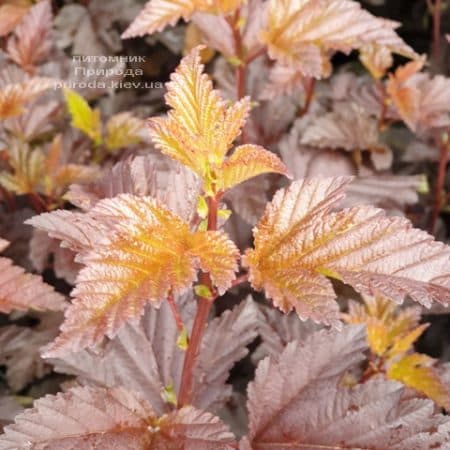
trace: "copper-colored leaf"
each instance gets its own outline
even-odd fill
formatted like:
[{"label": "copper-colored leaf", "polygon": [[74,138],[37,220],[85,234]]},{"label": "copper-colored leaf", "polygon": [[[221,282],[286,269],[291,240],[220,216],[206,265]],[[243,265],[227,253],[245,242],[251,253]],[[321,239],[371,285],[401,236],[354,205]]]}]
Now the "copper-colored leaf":
[{"label": "copper-colored leaf", "polygon": [[108,121],[106,125],[106,130],[105,145],[110,152],[115,152],[121,148],[133,145],[143,141],[143,132],[145,125],[143,121],[128,112],[124,112],[112,116]]},{"label": "copper-colored leaf", "polygon": [[149,404],[136,395],[122,388],[105,389],[84,387],[72,389],[62,394],[44,397],[36,402],[34,408],[27,410],[16,418],[16,423],[5,428],[5,434],[0,437],[0,450],[36,450],[41,449],[56,450],[75,448],[82,450],[93,448],[100,450],[130,450],[164,449],[183,450],[208,450],[212,448],[220,450],[233,450],[234,437],[219,419],[211,414],[198,411],[190,406],[161,417],[157,417]]},{"label": "copper-colored leaf", "polygon": [[363,10],[358,2],[350,0],[270,0],[269,5],[269,14],[268,25],[262,35],[263,40],[267,43],[269,55],[285,65],[294,65],[306,75],[318,78],[329,75],[331,71],[330,56],[334,51],[341,51],[347,53],[354,49],[364,48],[367,56],[367,46],[384,47],[390,52],[398,53],[410,57],[416,57],[416,53],[398,37],[394,30],[400,24],[378,18]]},{"label": "copper-colored leaf", "polygon": [[60,246],[60,243],[57,239],[49,237],[45,231],[35,229],[29,242],[29,259],[36,270],[40,273],[44,272],[47,268],[51,267],[55,273],[56,277],[66,280],[71,285],[75,284],[75,280],[78,273],[81,268],[79,264],[74,261],[75,253],[69,249]]},{"label": "copper-colored leaf", "polygon": [[312,334],[303,342],[292,341],[277,359],[266,358],[257,367],[255,379],[248,388],[249,435],[241,444],[241,450],[262,450],[291,448],[298,449],[313,449],[317,448],[344,449],[403,450],[407,449],[426,450],[433,446],[444,449],[450,441],[448,430],[450,423],[446,416],[434,414],[434,406],[431,401],[418,399],[402,400],[403,390],[400,384],[376,379],[351,388],[342,385],[342,380],[347,370],[354,367],[363,357],[361,352],[365,350],[364,335],[361,328],[347,327],[341,333],[322,331]]},{"label": "copper-colored leaf", "polygon": [[289,314],[284,314],[277,309],[269,305],[259,306],[263,318],[259,322],[259,334],[261,339],[261,343],[256,352],[251,356],[257,356],[259,359],[266,356],[269,356],[274,359],[278,359],[288,343],[295,341],[303,342],[309,336],[314,332],[319,330],[320,326],[310,321],[306,322],[301,321],[297,315],[293,312]]},{"label": "copper-colored leaf", "polygon": [[[159,415],[171,410],[173,406],[167,402],[164,393],[164,387],[173,386],[174,396],[178,395],[181,379],[185,352],[177,346],[179,332],[168,304],[164,302],[159,309],[147,307],[144,315],[138,325],[128,324],[120,330],[116,337],[99,350],[88,349],[49,362],[55,365],[56,371],[76,376],[79,383],[107,387],[122,386],[140,393],[152,406]],[[192,405],[203,410],[214,411],[220,408],[230,397],[233,388],[227,383],[230,371],[234,364],[248,354],[247,346],[257,337],[259,318],[257,307],[252,300],[248,299],[230,311],[226,311],[209,323],[205,333],[194,374],[193,398]],[[195,311],[195,304],[190,294],[176,300],[187,329],[190,331]]]},{"label": "copper-colored leaf", "polygon": [[424,58],[419,60],[412,62],[398,68],[394,75],[391,74],[387,83],[386,89],[399,115],[411,130],[416,133],[423,134],[435,128],[441,128],[450,126],[450,98],[448,94],[450,90],[450,79],[440,75],[432,77],[428,74],[420,72],[425,62]]},{"label": "copper-colored leaf", "polygon": [[52,19],[51,2],[48,0],[43,0],[31,8],[15,30],[13,36],[10,37],[7,44],[7,51],[10,57],[20,66],[25,70],[33,70],[34,66],[46,58],[51,48],[50,32],[52,24]]},{"label": "copper-colored leaf", "polygon": [[27,220],[25,223],[48,233],[49,237],[57,239],[61,241],[61,247],[68,248],[77,253],[82,253],[93,248],[96,242],[100,241],[105,232],[105,228],[88,216],[81,213],[65,210],[57,210],[50,213],[44,213]]},{"label": "copper-colored leaf", "polygon": [[49,285],[43,282],[41,277],[26,273],[24,269],[14,265],[10,259],[1,257],[0,260],[0,312],[9,313],[15,310],[25,311],[29,309],[38,310],[47,310],[60,311],[64,309],[66,305],[64,297],[58,293]]},{"label": "copper-colored leaf", "polygon": [[[36,77],[29,80],[17,83],[0,83],[0,120],[19,115],[24,111],[24,106],[32,100],[54,85],[54,80]],[[3,72],[0,76],[1,79],[6,72]]]},{"label": "copper-colored leaf", "polygon": [[369,295],[379,294],[401,303],[406,296],[427,306],[433,302],[450,303],[450,291],[448,287],[450,250],[442,243],[434,242],[432,237],[423,231],[414,229],[406,219],[399,217],[388,217],[380,210],[370,207],[356,207],[334,212],[351,178],[339,177],[295,181],[289,188],[278,191],[254,231],[254,248],[246,252],[244,263],[250,270],[250,281],[255,289],[264,290],[279,308],[286,312],[295,308],[300,317],[339,326],[338,309],[331,283],[326,277],[337,278],[352,286],[361,293]]},{"label": "copper-colored leaf", "polygon": [[179,164],[160,155],[137,156],[137,157],[120,162],[111,168],[104,169],[102,176],[94,182],[82,185],[72,185],[65,197],[69,199],[73,204],[84,210],[90,210],[100,199],[113,197],[123,193],[141,196],[151,196],[157,199],[173,212],[189,222],[196,211],[197,199],[200,192],[200,183],[197,176]]},{"label": "copper-colored leaf", "polygon": [[104,238],[96,241],[94,248],[81,256],[80,261],[87,266],[80,272],[73,295],[75,299],[67,311],[66,320],[62,326],[62,333],[48,352],[53,356],[96,344],[105,334],[112,338],[123,324],[140,316],[146,303],[151,302],[157,306],[170,292],[182,294],[196,278],[197,268],[210,273],[213,282],[221,293],[229,287],[237,267],[238,250],[223,232],[201,232],[191,233],[187,224],[152,198],[124,195],[100,201],[88,214],[107,227]]},{"label": "copper-colored leaf", "polygon": [[10,33],[16,26],[21,20],[28,10],[27,6],[18,4],[19,5],[11,4],[5,4],[0,6],[0,38]]},{"label": "copper-colored leaf", "polygon": [[42,377],[51,371],[51,366],[44,361],[40,355],[40,349],[54,339],[58,333],[59,315],[55,317],[48,316],[49,320],[44,318],[36,328],[24,327],[13,325],[4,326],[0,328],[0,364],[7,367],[6,377],[9,387],[13,392],[17,392],[21,390],[34,379]]},{"label": "copper-colored leaf", "polygon": [[316,119],[307,127],[303,134],[300,143],[308,145],[323,148],[344,149],[348,151],[360,151],[367,150],[373,152],[383,152],[387,151],[386,146],[380,142],[380,139],[377,120],[373,117],[368,115],[363,108],[353,103],[340,103],[334,111],[322,115]]},{"label": "copper-colored leaf", "polygon": [[269,76],[269,81],[261,95],[261,98],[265,100],[272,100],[285,95],[296,97],[304,94],[305,86],[305,75],[295,67],[290,66],[286,66],[279,64],[275,64],[271,70]]},{"label": "copper-colored leaf", "polygon": [[161,31],[168,25],[175,25],[178,20],[182,18],[186,21],[190,19],[194,12],[204,12],[216,14],[226,14],[231,12],[240,6],[243,0],[216,0],[212,2],[208,0],[149,0],[144,8],[123,34],[121,38],[129,38],[151,34],[157,31]]},{"label": "copper-colored leaf", "polygon": [[231,370],[236,362],[244,358],[249,352],[247,346],[255,340],[258,334],[258,328],[262,319],[255,302],[249,297],[231,310],[224,311],[220,316],[209,322],[202,343],[198,360],[198,365],[194,372],[193,405],[201,409],[216,410],[230,398],[233,389],[227,382]]},{"label": "copper-colored leaf", "polygon": [[253,177],[266,173],[279,173],[287,176],[287,169],[278,157],[273,153],[268,151],[261,147],[253,145],[243,145],[236,148],[234,152],[225,162],[222,167],[221,174],[221,178],[218,183],[222,190],[227,190]]},{"label": "copper-colored leaf", "polygon": [[239,136],[241,128],[246,120],[250,106],[249,98],[245,98],[229,107],[220,97],[218,91],[213,90],[212,82],[208,76],[204,74],[199,52],[201,47],[198,47],[183,59],[176,72],[172,76],[172,80],[167,86],[166,102],[172,109],[169,113],[167,118],[154,118],[149,122],[154,143],[167,155],[187,166],[203,178],[212,177],[214,169],[220,168],[227,152],[235,139]]},{"label": "copper-colored leaf", "polygon": [[360,51],[360,60],[364,65],[370,72],[375,79],[379,79],[383,77],[388,69],[392,66],[393,62],[393,56],[388,47],[381,47],[374,45],[369,45],[367,46],[363,46]]},{"label": "copper-colored leaf", "polygon": [[[183,59],[167,88],[166,102],[171,108],[167,118],[154,118],[149,121],[153,142],[164,153],[188,167],[203,179],[205,192],[209,195],[225,189],[261,173],[270,172],[286,173],[286,169],[275,155],[270,154],[259,146],[247,146],[236,149],[235,153],[226,160],[226,156],[234,141],[239,135],[249,113],[250,101],[247,97],[229,106],[212,87],[212,82],[203,71],[203,67],[200,63],[200,47],[196,47],[188,56]],[[249,164],[251,158],[253,163]]]}]

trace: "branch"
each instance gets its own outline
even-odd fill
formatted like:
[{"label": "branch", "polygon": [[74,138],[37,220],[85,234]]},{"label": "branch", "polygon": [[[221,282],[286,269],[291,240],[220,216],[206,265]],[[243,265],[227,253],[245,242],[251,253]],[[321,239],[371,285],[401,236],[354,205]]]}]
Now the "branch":
[{"label": "branch", "polygon": [[[191,403],[192,401],[193,375],[199,352],[203,336],[211,308],[216,297],[210,298],[198,297],[198,306],[188,346],[185,357],[178,401],[178,407],[180,408]],[[217,197],[208,197],[208,230],[217,230],[217,214],[219,201]],[[214,291],[211,279],[209,274],[201,273],[199,283],[208,287],[211,293]]]},{"label": "branch", "polygon": [[232,287],[234,287],[238,285],[242,284],[248,281],[249,276],[248,273],[246,273],[237,277],[232,283]]},{"label": "branch", "polygon": [[298,113],[298,117],[303,117],[309,110],[311,103],[313,99],[315,86],[317,81],[313,78],[307,78],[304,83],[306,90],[306,94],[305,103],[301,109],[299,109]]},{"label": "branch", "polygon": [[435,60],[435,64],[438,64],[440,60],[440,51],[441,29],[441,8],[442,10],[441,0],[435,0],[433,7],[433,59]]},{"label": "branch", "polygon": [[169,304],[175,320],[177,328],[179,332],[182,332],[185,327],[183,321],[179,312],[172,292],[170,292],[167,298],[167,300]]},{"label": "branch", "polygon": [[439,215],[441,210],[442,204],[442,198],[441,196],[445,186],[445,182],[447,167],[449,160],[449,142],[443,142],[442,138],[437,139],[440,150],[440,156],[438,166],[438,170],[434,192],[433,207],[429,230],[431,234],[434,232]]}]

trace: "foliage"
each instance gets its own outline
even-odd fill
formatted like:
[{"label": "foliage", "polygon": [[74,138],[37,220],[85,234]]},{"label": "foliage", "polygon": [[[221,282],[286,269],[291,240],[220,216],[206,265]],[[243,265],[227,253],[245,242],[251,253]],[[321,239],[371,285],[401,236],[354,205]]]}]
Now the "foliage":
[{"label": "foliage", "polygon": [[366,324],[368,341],[372,354],[369,359],[369,364],[363,377],[367,379],[380,373],[384,373],[387,378],[397,380],[414,389],[423,393],[444,408],[449,409],[450,401],[450,391],[445,378],[441,376],[435,360],[427,355],[413,352],[413,344],[427,328],[427,324],[419,325],[420,310],[412,306],[399,311],[392,302],[381,297],[367,298],[364,305],[354,303],[350,303],[349,312],[343,316],[348,324]]},{"label": "foliage", "polygon": [[255,450],[295,448],[372,449],[447,449],[450,445],[450,375],[445,353],[437,352],[435,326],[449,312],[450,286],[447,173],[450,144],[450,79],[445,75],[444,2],[429,3],[433,31],[432,56],[428,59],[420,47],[407,44],[397,32],[401,23],[373,15],[369,6],[353,0],[149,0],[143,8],[137,0],[66,2],[7,0],[0,5],[0,249],[0,426],[0,449],[122,449]]}]

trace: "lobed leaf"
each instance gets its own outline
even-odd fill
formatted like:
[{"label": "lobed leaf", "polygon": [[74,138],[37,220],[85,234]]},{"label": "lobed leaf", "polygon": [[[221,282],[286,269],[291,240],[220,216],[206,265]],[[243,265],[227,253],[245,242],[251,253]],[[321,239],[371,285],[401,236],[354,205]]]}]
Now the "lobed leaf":
[{"label": "lobed leaf", "polygon": [[[260,146],[246,146],[239,149],[226,160],[227,153],[244,125],[250,110],[250,99],[246,97],[231,105],[222,100],[218,92],[213,90],[212,82],[207,75],[203,73],[203,66],[200,62],[200,51],[202,47],[197,47],[183,59],[167,86],[166,102],[171,108],[167,118],[153,118],[149,120],[152,139],[155,145],[165,154],[188,167],[203,179],[206,194],[215,193],[222,188],[244,181],[250,177],[267,172],[285,173],[286,169],[275,155],[270,155]],[[251,152],[252,164],[248,164],[250,156],[245,157],[244,151]]]},{"label": "lobed leaf", "polygon": [[197,176],[187,169],[175,162],[167,159],[161,160],[152,155],[145,156],[139,156],[119,162],[111,168],[105,169],[102,175],[97,181],[83,185],[72,185],[66,196],[73,204],[86,211],[90,209],[101,199],[114,197],[123,193],[141,196],[153,196],[185,220],[190,222],[195,212],[200,186]]},{"label": "lobed leaf", "polygon": [[[25,105],[53,86],[54,82],[53,80],[39,77],[35,77],[21,82],[9,83],[0,82],[0,119],[5,119],[23,114]],[[7,73],[6,70],[1,73],[0,78],[6,77]]]},{"label": "lobed leaf", "polygon": [[367,371],[372,372],[375,376],[377,372],[385,374],[387,378],[399,381],[432,399],[440,406],[448,409],[450,405],[450,390],[446,382],[442,377],[434,359],[424,354],[414,353],[413,345],[427,328],[428,324],[419,325],[421,317],[421,309],[416,307],[409,307],[401,310],[392,301],[382,298],[364,298],[364,304],[350,302],[348,314],[342,314],[345,321],[352,324],[366,324],[370,349],[377,361],[368,367]]},{"label": "lobed leaf", "polygon": [[82,253],[93,248],[96,242],[100,241],[106,228],[91,217],[81,213],[67,210],[57,210],[49,213],[43,213],[28,219],[25,223],[46,232],[50,238],[53,238],[61,241],[61,247],[69,249],[77,253]]},{"label": "lobed leaf", "polygon": [[297,67],[304,75],[317,78],[330,75],[331,71],[330,55],[335,51],[341,51],[348,54],[352,49],[363,49],[363,61],[371,68],[375,67],[375,62],[369,62],[370,53],[368,47],[379,51],[379,47],[408,57],[416,57],[416,53],[396,35],[394,29],[398,27],[397,23],[375,17],[361,8],[360,4],[351,0],[270,0],[269,5],[269,15],[267,28],[262,32],[262,38],[268,47],[269,56],[284,65]]},{"label": "lobed leaf", "polygon": [[197,367],[194,372],[193,405],[201,409],[216,410],[230,398],[233,389],[227,382],[234,364],[246,357],[249,352],[247,346],[257,338],[259,325],[262,319],[256,304],[250,296],[231,310],[224,311],[220,316],[209,322],[203,338]]},{"label": "lobed leaf", "polygon": [[229,287],[235,275],[239,253],[234,244],[221,232],[190,232],[188,224],[150,197],[138,197],[124,194],[111,199],[102,200],[90,211],[89,216],[100,222],[99,232],[107,227],[104,238],[97,241],[94,248],[80,256],[80,261],[87,266],[79,272],[76,287],[72,294],[75,298],[66,315],[66,320],[61,328],[62,332],[46,354],[54,356],[95,344],[106,335],[112,338],[126,321],[136,319],[142,314],[145,304],[149,302],[157,306],[169,293],[182,294],[196,278],[197,269],[201,269],[210,273],[213,282],[221,293]]},{"label": "lobed leaf", "polygon": [[270,356],[273,360],[277,360],[289,342],[296,341],[302,342],[314,332],[321,328],[312,322],[302,322],[295,313],[283,314],[277,309],[270,306],[260,306],[260,310],[263,318],[259,324],[259,334],[261,339],[261,343],[253,355],[260,359],[261,357]]},{"label": "lobed leaf", "polygon": [[450,441],[450,421],[444,416],[434,414],[433,404],[426,400],[402,399],[403,391],[398,383],[375,380],[350,388],[341,384],[346,371],[363,358],[361,352],[365,350],[364,335],[362,328],[346,327],[342,333],[322,331],[313,334],[302,343],[294,341],[288,345],[278,359],[265,358],[258,366],[255,377],[248,390],[249,436],[241,442],[241,450],[328,448],[345,449],[403,450],[407,448],[422,450],[433,448],[447,448]]},{"label": "lobed leaf", "polygon": [[[176,395],[178,391],[185,354],[176,344],[179,332],[168,303],[163,303],[159,309],[147,306],[143,316],[138,324],[128,323],[122,328],[114,338],[98,349],[86,349],[57,358],[48,360],[54,365],[57,372],[76,376],[79,383],[90,386],[109,387],[123,386],[127,389],[140,393],[144,399],[150,403],[158,416],[168,412],[172,409],[162,396],[165,387],[172,385]],[[193,312],[189,306],[195,307],[192,294],[177,300],[177,305],[183,317],[185,324],[189,328],[193,318]]]},{"label": "lobed leaf", "polygon": [[19,392],[24,388],[34,379],[42,377],[51,371],[51,366],[46,363],[40,356],[40,349],[54,339],[58,332],[58,320],[43,320],[38,326],[34,328],[12,325],[5,326],[0,328],[0,364],[6,367],[6,379],[10,388],[14,392]]},{"label": "lobed leaf", "polygon": [[447,383],[441,377],[439,371],[435,366],[436,360],[424,354],[415,353],[411,353],[392,363],[388,368],[386,374],[389,379],[397,380],[423,394],[434,401],[441,407],[450,410],[450,389]]},{"label": "lobed leaf", "polygon": [[33,71],[36,64],[41,62],[46,59],[51,49],[52,43],[50,36],[52,25],[52,17],[51,2],[48,0],[44,0],[30,8],[27,13],[15,29],[13,35],[8,39],[7,46],[7,50],[9,57],[26,71]]},{"label": "lobed leaf", "polygon": [[280,97],[287,96],[296,97],[304,94],[306,81],[305,76],[302,72],[295,67],[291,66],[286,66],[278,63],[274,65],[270,71],[268,83],[261,94],[261,99],[266,100],[274,100]]},{"label": "lobed leaf", "polygon": [[[78,383],[106,387],[122,386],[140,393],[152,406],[158,415],[171,411],[172,405],[168,404],[163,395],[164,389],[172,385],[175,397],[179,390],[185,353],[176,344],[179,333],[168,303],[163,303],[159,309],[147,308],[143,317],[138,325],[128,324],[119,331],[116,337],[99,350],[89,349],[49,361],[55,365],[56,371],[77,376]],[[215,411],[229,399],[232,389],[228,383],[229,373],[235,362],[245,357],[248,353],[247,345],[256,338],[259,321],[259,316],[255,304],[249,299],[230,311],[226,311],[208,324],[199,354],[198,363],[194,372],[193,400],[192,405],[202,410]],[[194,315],[192,295],[178,300],[177,304],[186,326],[190,330]]]},{"label": "lobed leaf", "polygon": [[122,113],[116,114],[109,119],[106,125],[106,130],[105,145],[110,152],[115,152],[121,148],[140,143],[143,139],[142,133],[144,126],[144,122],[127,111]]},{"label": "lobed leaf", "polygon": [[22,19],[29,9],[28,6],[19,4],[8,4],[8,3],[0,6],[0,37],[4,37],[12,31]]},{"label": "lobed leaf", "polygon": [[444,244],[434,241],[432,237],[423,231],[414,229],[406,219],[399,217],[388,217],[380,210],[367,206],[349,208],[333,213],[352,178],[339,177],[296,181],[288,188],[277,192],[254,231],[254,248],[247,251],[244,258],[244,264],[249,267],[250,280],[254,288],[265,292],[282,311],[287,312],[294,308],[302,319],[311,318],[316,321],[339,326],[337,305],[332,285],[326,277],[337,278],[350,285],[362,294],[384,296],[400,303],[407,296],[428,307],[435,301],[446,304],[450,301],[450,292],[448,288],[450,251]]},{"label": "lobed leaf", "polygon": [[186,21],[190,20],[194,12],[204,12],[216,14],[224,14],[231,13],[241,5],[242,0],[217,0],[213,2],[206,0],[151,0],[146,3],[144,8],[123,34],[121,38],[129,38],[151,34],[158,31],[162,31],[168,25],[175,25],[181,17]]},{"label": "lobed leaf", "polygon": [[257,368],[254,381],[248,387],[249,437],[257,440],[266,433],[270,436],[276,430],[290,422],[289,416],[299,414],[294,423],[300,428],[309,417],[312,425],[315,417],[314,411],[321,408],[320,402],[316,403],[316,408],[310,410],[302,401],[308,402],[313,392],[320,397],[320,387],[334,388],[344,372],[364,359],[362,352],[366,349],[364,328],[360,326],[348,326],[342,332],[322,330],[312,334],[303,341],[291,341],[279,356],[278,360],[272,360],[269,356],[261,361]]},{"label": "lobed leaf", "polygon": [[427,74],[420,72],[425,62],[424,58],[407,64],[398,68],[393,75],[391,73],[386,86],[386,90],[399,115],[409,128],[414,132],[422,135],[434,129],[446,127],[450,125],[449,91],[450,85],[450,79],[440,75],[431,77]]},{"label": "lobed leaf", "polygon": [[363,108],[353,103],[345,103],[339,105],[338,109],[320,116],[311,125],[307,127],[302,136],[300,143],[321,148],[343,149],[349,151],[357,151],[368,150],[374,152],[386,152],[386,146],[380,142],[379,138],[378,121],[373,117],[368,115]]},{"label": "lobed leaf", "polygon": [[76,448],[83,450],[94,448],[101,450],[109,450],[113,448],[119,450],[134,449],[138,450],[170,448],[174,450],[192,449],[206,450],[212,447],[223,450],[232,450],[234,441],[233,436],[219,419],[211,414],[198,411],[191,407],[186,407],[165,416],[157,417],[149,404],[134,394],[122,388],[105,389],[84,387],[85,388],[73,388],[65,393],[54,396],[49,395],[37,401],[32,409],[27,410],[18,416],[15,423],[5,428],[5,434],[0,437],[0,450],[36,450],[40,449],[57,450]]},{"label": "lobed leaf", "polygon": [[359,204],[372,204],[387,209],[395,209],[404,210],[406,205],[410,205],[418,202],[419,198],[418,193],[424,190],[427,190],[426,179],[425,175],[414,175],[410,176],[404,175],[374,175],[365,177],[358,177],[349,185],[344,203],[345,206],[351,206]]},{"label": "lobed leaf", "polygon": [[427,325],[419,325],[421,316],[421,307],[410,307],[400,310],[396,304],[390,300],[382,297],[365,297],[363,303],[350,301],[348,307],[348,313],[341,314],[346,323],[353,324],[365,324],[367,327],[368,341],[371,351],[376,355],[396,358],[406,353],[425,330]]},{"label": "lobed leaf", "polygon": [[238,136],[250,109],[250,100],[246,98],[229,107],[220,97],[218,91],[213,90],[212,82],[207,75],[203,73],[203,66],[200,62],[200,47],[199,46],[183,59],[167,86],[166,102],[172,108],[167,119],[150,119],[150,126],[154,142],[166,154],[191,168],[201,176],[205,175],[207,163],[214,164],[220,164],[232,143]]},{"label": "lobed leaf", "polygon": [[249,179],[265,173],[279,173],[283,175],[288,175],[287,168],[275,154],[259,146],[253,145],[241,145],[236,148],[234,152],[225,162],[222,167],[221,175],[221,179],[218,183],[223,191],[231,188]]},{"label": "lobed leaf", "polygon": [[[14,265],[10,259],[1,257],[0,260],[0,312],[8,314],[14,310],[25,311],[29,309],[36,310],[45,310],[60,311],[64,309],[66,305],[64,297],[60,294],[54,291],[54,288],[44,282],[41,277],[27,273],[23,268]],[[4,248],[7,244],[5,240],[0,240],[0,249]]]}]

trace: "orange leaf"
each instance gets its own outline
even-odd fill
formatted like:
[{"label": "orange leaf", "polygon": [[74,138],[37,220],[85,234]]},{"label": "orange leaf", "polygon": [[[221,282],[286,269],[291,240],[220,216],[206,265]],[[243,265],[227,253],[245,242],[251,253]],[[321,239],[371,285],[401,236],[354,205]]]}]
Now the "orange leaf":
[{"label": "orange leaf", "polygon": [[158,31],[162,31],[168,25],[175,25],[181,17],[186,21],[190,20],[191,16],[196,12],[203,12],[215,14],[223,14],[225,15],[234,11],[243,3],[243,0],[149,0],[144,8],[123,34],[121,38],[129,38],[151,34]]},{"label": "orange leaf", "polygon": [[280,159],[273,153],[264,149],[265,148],[255,145],[243,145],[236,148],[234,152],[225,162],[222,167],[221,173],[221,179],[218,183],[222,190],[227,190],[249,179],[262,174],[271,172],[286,175],[288,174],[287,169]]},{"label": "orange leaf", "polygon": [[337,305],[332,285],[326,277],[339,279],[348,284],[364,295],[381,295],[401,303],[408,294],[414,300],[428,306],[434,301],[450,303],[450,289],[448,289],[450,249],[423,231],[414,229],[406,219],[399,217],[387,217],[381,210],[367,206],[350,208],[334,212],[351,178],[338,177],[334,178],[316,178],[296,181],[288,188],[277,192],[254,231],[254,249],[247,250],[243,262],[249,269],[250,281],[255,289],[264,290],[279,308],[286,312],[294,308],[302,319],[311,318],[318,321],[339,326]]},{"label": "orange leaf", "polygon": [[222,232],[190,232],[188,224],[150,197],[138,197],[124,194],[114,198],[100,201],[88,214],[102,226],[107,226],[111,228],[103,240],[97,242],[93,249],[80,256],[80,261],[87,266],[80,271],[73,294],[75,298],[66,315],[66,319],[61,328],[62,333],[50,348],[47,354],[56,355],[94,345],[106,335],[112,338],[121,326],[141,315],[146,304],[150,302],[156,306],[170,293],[182,294],[196,278],[198,268],[209,272],[213,281],[222,292],[230,286],[237,268],[238,249]]},{"label": "orange leaf", "polygon": [[18,83],[7,84],[3,86],[0,84],[0,119],[4,119],[22,114],[23,113],[25,104],[32,100],[54,85],[54,81],[50,79],[40,78],[37,77],[32,79]]},{"label": "orange leaf", "polygon": [[336,51],[348,53],[353,49],[365,49],[365,61],[368,61],[368,45],[387,49],[387,51],[401,54],[408,57],[417,57],[416,53],[398,37],[394,30],[400,24],[388,20],[384,20],[373,16],[362,8],[358,2],[350,0],[316,0],[302,1],[280,0],[269,0],[269,15],[267,28],[262,32],[262,39],[267,44],[270,57],[279,61],[283,64],[295,66],[305,75],[319,78],[330,75],[330,56]]},{"label": "orange leaf", "polygon": [[28,11],[28,7],[23,5],[8,4],[0,6],[0,38],[10,33],[22,19],[23,17]]},{"label": "orange leaf", "polygon": [[167,86],[166,102],[171,108],[167,118],[152,118],[149,122],[152,139],[156,146],[165,154],[187,166],[203,179],[204,189],[208,196],[214,194],[222,189],[226,189],[251,177],[268,172],[286,173],[285,167],[276,156],[257,146],[239,147],[227,161],[226,156],[244,125],[250,109],[250,101],[248,97],[230,105],[221,98],[218,91],[213,90],[212,81],[203,71],[203,66],[200,62],[200,51],[203,47],[197,47],[183,59]]}]

